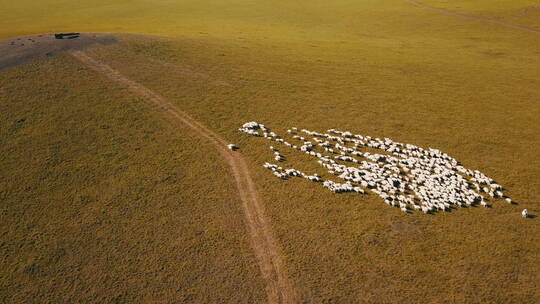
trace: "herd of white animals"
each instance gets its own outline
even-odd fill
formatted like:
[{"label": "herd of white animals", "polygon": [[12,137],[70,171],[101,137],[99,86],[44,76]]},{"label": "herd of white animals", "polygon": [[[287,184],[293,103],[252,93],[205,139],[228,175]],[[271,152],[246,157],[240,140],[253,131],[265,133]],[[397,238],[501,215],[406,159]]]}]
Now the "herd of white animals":
[{"label": "herd of white animals", "polygon": [[[342,183],[323,178],[317,174],[310,175],[292,168],[285,169],[277,164],[285,160],[284,156],[275,147],[271,146],[276,163],[265,163],[264,167],[272,171],[275,176],[284,180],[294,177],[301,177],[320,184],[335,193],[348,192],[365,193],[368,189],[382,198],[387,205],[399,207],[404,213],[413,210],[421,210],[424,214],[439,211],[447,211],[456,206],[469,206],[479,204],[488,208],[488,202],[484,196],[503,199],[508,203],[512,203],[511,199],[503,193],[503,187],[487,176],[479,171],[465,168],[455,159],[436,149],[424,149],[415,145],[399,143],[387,138],[381,139],[330,129],[325,134],[303,129],[292,128],[286,131],[299,143],[291,143],[268,129],[265,125],[254,122],[247,122],[238,130],[253,136],[261,137],[317,158],[317,163],[333,175],[341,179]],[[366,147],[385,151],[385,154],[362,152]],[[238,147],[231,143],[228,148],[235,151]],[[522,217],[527,217],[528,213],[526,209],[522,211]]]}]

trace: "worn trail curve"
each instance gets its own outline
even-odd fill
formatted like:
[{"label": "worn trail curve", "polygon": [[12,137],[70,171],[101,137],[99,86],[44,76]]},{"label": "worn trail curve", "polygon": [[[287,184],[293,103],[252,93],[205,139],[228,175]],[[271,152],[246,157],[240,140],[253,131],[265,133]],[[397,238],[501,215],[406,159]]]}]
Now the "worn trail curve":
[{"label": "worn trail curve", "polygon": [[162,96],[134,81],[129,79],[108,65],[100,62],[83,51],[70,51],[71,55],[92,69],[104,75],[112,81],[126,88],[132,92],[142,97],[148,102],[158,107],[171,118],[192,130],[197,135],[211,143],[230,167],[241,199],[247,229],[260,269],[262,277],[265,282],[267,299],[269,303],[294,303],[298,301],[293,285],[287,277],[278,242],[272,231],[269,221],[265,214],[263,206],[245,161],[238,153],[232,152],[226,148],[227,142],[203,125],[181,110]]},{"label": "worn trail curve", "polygon": [[409,3],[415,6],[419,7],[433,11],[449,16],[478,21],[486,23],[489,23],[505,27],[523,31],[538,35],[540,35],[540,30],[538,30],[527,27],[489,18],[464,14],[430,6],[415,0],[402,0]]}]

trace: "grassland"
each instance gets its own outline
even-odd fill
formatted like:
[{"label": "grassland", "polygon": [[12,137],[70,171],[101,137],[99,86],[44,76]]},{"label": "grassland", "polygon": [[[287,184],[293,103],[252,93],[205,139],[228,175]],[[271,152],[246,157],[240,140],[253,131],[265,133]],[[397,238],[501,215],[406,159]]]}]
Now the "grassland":
[{"label": "grassland", "polygon": [[[239,200],[235,195],[234,186],[227,178],[228,170],[213,150],[188,132],[148,111],[143,101],[101,79],[69,57],[60,57],[42,63],[20,67],[3,72],[0,78],[1,146],[1,235],[0,301],[5,303],[144,302],[243,302],[264,300],[264,288],[245,231]],[[71,79],[68,84],[57,79]],[[202,178],[213,183],[201,183]]]},{"label": "grassland", "polygon": [[436,0],[426,0],[422,3],[428,4],[434,7],[446,9],[456,12],[467,13],[473,16],[478,16],[491,18],[502,21],[511,22],[536,29],[540,28],[540,6],[538,2],[526,0],[510,1],[496,1],[480,0],[470,1],[460,0],[456,1]]},{"label": "grassland", "polygon": [[[259,2],[167,1],[126,3],[118,1],[101,5],[84,1],[72,5],[69,18],[57,10],[36,19],[40,6],[26,10],[28,2],[9,3],[10,16],[0,22],[0,36],[67,30],[144,33],[161,35],[169,38],[124,37],[120,44],[92,50],[88,52],[172,101],[226,139],[238,144],[248,161],[284,252],[287,269],[304,302],[443,303],[528,303],[540,297],[538,288],[540,251],[538,218],[524,221],[518,214],[525,207],[535,214],[540,214],[539,150],[540,84],[540,36],[480,22],[445,16],[398,1],[328,1],[263,3]],[[482,171],[502,183],[519,205],[514,207],[498,201],[491,209],[469,208],[434,216],[406,215],[387,207],[373,196],[336,195],[305,181],[280,182],[260,166],[272,156],[264,142],[235,131],[240,124],[254,119],[282,133],[286,127],[295,126],[318,130],[337,128],[442,149],[468,166]],[[229,221],[222,227],[232,239],[221,242],[212,253],[217,256],[229,255],[224,266],[216,262],[213,274],[233,273],[236,280],[216,291],[208,291],[216,285],[215,276],[200,276],[193,294],[214,300],[220,295],[233,302],[245,294],[232,288],[239,286],[255,301],[263,300],[262,283],[248,278],[257,276],[238,211],[228,209],[235,198],[235,190],[227,181],[227,173],[218,160],[190,164],[185,170],[194,172],[179,192],[177,181],[162,189],[161,196],[175,195],[195,202],[197,214],[204,216],[207,195],[211,195],[213,218]],[[158,166],[171,163],[171,154],[196,160],[198,145],[188,145],[193,140],[177,135],[182,131],[150,120],[140,129],[118,128],[136,138],[150,128],[160,144],[138,156],[125,154],[133,173],[118,180],[141,181],[149,171],[135,169],[150,158]],[[534,13],[515,19],[515,12],[534,5],[534,1],[506,2],[470,1],[450,2],[426,1],[431,6],[517,23],[539,29]],[[64,70],[49,65],[37,76],[29,68],[1,73],[3,106],[24,99],[13,95],[16,87],[30,99],[39,88],[25,92],[29,84],[51,72],[72,74],[76,67]],[[21,172],[13,159],[7,173],[18,172],[32,186],[45,185],[35,179],[35,170],[48,158],[44,150],[27,155],[23,159],[43,158]],[[44,100],[63,98],[68,102],[72,81],[44,87],[56,92],[29,109],[29,113],[46,106]],[[22,189],[21,182],[4,182],[3,188],[12,189],[3,197],[36,197],[39,188]],[[125,105],[125,95],[104,84],[86,89]],[[139,279],[133,297],[173,290],[162,286],[142,287],[147,280]],[[20,136],[2,135],[2,147],[15,155],[26,149],[15,145]],[[124,275],[146,267],[135,262],[130,269],[113,269],[111,281],[126,282]],[[315,172],[317,168],[286,152],[293,167]],[[78,106],[79,113],[105,104],[90,95],[86,103]],[[217,176],[220,184],[212,187],[215,192],[194,189],[206,185],[206,177]],[[72,202],[65,207],[79,209],[59,185],[57,198]],[[118,113],[103,109],[98,120],[117,119]],[[67,128],[49,121],[48,128],[36,126],[36,134],[54,126],[59,133]],[[95,148],[114,152],[122,148],[104,142]],[[161,246],[172,246],[170,231],[163,231]],[[26,230],[20,229],[20,239],[2,247],[9,248],[22,244]],[[193,254],[190,264],[196,269],[205,258]],[[160,199],[143,192],[139,195],[156,204]],[[80,174],[85,180],[100,181],[99,175]],[[182,263],[171,256],[164,254],[163,263]],[[133,225],[118,209],[116,220]],[[168,204],[168,212],[183,213],[176,204]],[[13,105],[1,113],[18,113],[19,108]],[[55,232],[43,243],[56,244]],[[106,234],[102,237],[130,237],[120,233]],[[62,264],[52,260],[50,268],[56,271]],[[141,112],[128,112],[126,117],[141,117]],[[76,272],[65,284],[81,278]],[[96,183],[92,191],[101,192],[101,184]],[[182,286],[187,278],[181,276],[176,283]],[[131,193],[132,185],[126,184],[124,193]],[[138,256],[117,252],[116,257]],[[38,141],[30,147],[48,147]],[[14,121],[1,118],[6,127]],[[78,149],[79,143],[62,149]],[[155,299],[171,299],[160,293]],[[70,136],[77,141],[82,131]],[[140,217],[147,216],[146,210],[139,210]],[[32,221],[28,218],[19,222],[29,225]],[[82,130],[80,124],[67,129]],[[93,74],[97,83],[105,81]],[[119,290],[132,290],[126,284]],[[18,21],[21,27],[8,26]],[[100,204],[93,212],[102,212]],[[233,212],[223,216],[220,210]],[[107,175],[108,166],[100,174]],[[56,174],[66,171],[59,167]]]}]

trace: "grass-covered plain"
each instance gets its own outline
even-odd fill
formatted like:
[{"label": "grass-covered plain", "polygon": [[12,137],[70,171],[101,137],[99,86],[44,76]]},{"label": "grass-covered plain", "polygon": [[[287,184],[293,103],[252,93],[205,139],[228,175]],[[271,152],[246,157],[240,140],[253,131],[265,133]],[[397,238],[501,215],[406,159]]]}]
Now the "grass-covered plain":
[{"label": "grass-covered plain", "polygon": [[[0,20],[0,36],[6,37],[32,33],[74,30],[157,34],[168,38],[124,37],[121,43],[87,52],[161,94],[225,138],[239,145],[251,168],[284,252],[287,270],[304,302],[445,303],[528,303],[540,297],[538,288],[540,249],[539,218],[524,220],[519,215],[523,208],[540,215],[540,152],[536,147],[540,142],[540,51],[540,36],[491,24],[442,15],[399,1],[341,1],[298,2],[212,1],[121,1],[70,3],[70,15],[54,9],[67,1],[47,1],[48,14],[42,14],[44,8],[26,1],[8,2],[8,17]],[[337,195],[304,180],[279,181],[260,165],[272,158],[266,142],[236,131],[241,124],[253,119],[281,132],[292,126],[318,130],[337,128],[441,149],[460,160],[467,167],[480,170],[504,185],[518,206],[495,201],[492,209],[469,208],[432,216],[419,214],[405,215],[396,208],[389,208],[374,196]],[[235,192],[218,157],[189,166],[195,172],[180,191],[175,181],[161,195],[176,195],[202,203],[196,212],[205,213],[202,202],[211,194],[214,210],[235,200]],[[150,160],[157,165],[170,164],[172,155],[195,158],[197,151],[177,128],[152,121],[128,133],[135,137],[149,129],[159,134],[161,159],[149,151],[138,156],[126,154],[132,174],[115,180],[136,182],[145,179],[140,166]],[[5,105],[21,99],[12,92],[34,96],[34,91],[64,98],[85,84],[64,76],[55,86],[36,87],[32,79],[42,77],[23,69],[0,73],[4,114],[19,117],[18,107]],[[469,1],[449,2],[425,0],[428,5],[469,14],[498,19],[540,29],[534,13],[513,17],[518,11],[535,5],[535,1]],[[263,300],[262,283],[245,277],[257,277],[238,209],[229,227],[233,244],[238,238],[243,245],[229,257],[244,257],[239,264],[221,266],[214,272],[224,276],[234,274],[240,285],[254,300]],[[14,142],[21,138],[3,130],[2,145],[23,160],[41,157],[22,171],[14,165],[1,174],[17,172],[35,188],[21,189],[23,183],[3,179],[2,190],[15,188],[2,197],[22,196],[37,197],[36,169],[45,163],[49,149],[46,143],[37,141],[32,145],[43,149],[26,156]],[[199,276],[200,284],[193,292],[200,298],[216,299],[221,294],[234,301],[243,296],[232,288],[214,292],[216,276]],[[91,94],[113,95],[118,107],[126,101],[123,93],[96,74],[94,81],[101,81],[99,86],[88,84]],[[319,168],[283,151],[292,167],[315,172]],[[35,132],[82,130],[80,125],[58,125],[55,120]],[[76,109],[81,112],[108,104],[94,96]],[[219,166],[217,185],[208,185],[206,166]],[[132,293],[139,298],[155,290],[170,292],[169,286],[139,288]],[[58,65],[46,65],[42,73],[72,73]],[[125,269],[112,269],[113,280],[126,284]],[[100,143],[97,147],[119,154],[121,147]],[[221,256],[229,250],[225,242],[213,253]],[[81,178],[100,181],[99,176],[81,172]],[[102,115],[115,120],[119,114],[104,109]],[[142,112],[126,112],[127,118],[147,112],[141,107],[134,107]],[[52,278],[62,264],[51,262]],[[165,253],[163,263],[180,263]],[[16,85],[13,80],[15,73],[26,79]],[[115,218],[131,225],[130,219],[120,214]],[[83,277],[75,272],[65,285]],[[70,198],[63,189],[55,195],[59,198]],[[168,234],[164,234],[164,246],[172,246]],[[57,244],[53,232],[45,243]],[[78,210],[75,200],[68,199],[70,208]],[[138,256],[130,253],[117,253],[120,258]],[[175,205],[167,205],[171,212],[180,212]],[[210,186],[215,192],[193,189]],[[14,120],[2,118],[2,123],[12,125]],[[125,191],[131,193],[131,184],[124,184]],[[148,200],[157,204],[160,199],[150,196]],[[119,232],[108,237],[128,237]],[[37,103],[29,112],[41,110]],[[70,107],[60,107],[57,112],[68,111]],[[159,293],[155,299],[170,299]],[[92,191],[101,192],[100,183]]]},{"label": "grass-covered plain", "polygon": [[525,0],[519,0],[507,1],[501,0],[497,1],[483,0],[476,0],[472,1],[468,0],[423,0],[422,3],[438,8],[446,9],[455,12],[464,13],[473,16],[477,16],[491,18],[498,21],[511,22],[518,25],[529,27],[536,30],[540,29],[540,5],[537,1]]},{"label": "grass-covered plain", "polygon": [[[4,71],[0,77],[0,160],[2,167],[0,174],[0,257],[0,301],[6,303],[62,303],[204,302],[259,302],[264,300],[264,286],[243,225],[243,215],[226,167],[212,148],[172,122],[164,120],[149,109],[139,98],[99,77],[70,57],[64,56],[36,64],[31,64]],[[57,79],[70,79],[66,83]]]}]

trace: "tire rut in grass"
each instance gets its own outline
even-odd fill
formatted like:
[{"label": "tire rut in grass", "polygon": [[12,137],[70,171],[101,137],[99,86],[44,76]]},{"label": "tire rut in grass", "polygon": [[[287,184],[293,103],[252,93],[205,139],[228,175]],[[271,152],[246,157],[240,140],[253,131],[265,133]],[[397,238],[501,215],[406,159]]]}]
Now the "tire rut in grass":
[{"label": "tire rut in grass", "polygon": [[266,287],[267,298],[269,303],[297,303],[296,293],[291,282],[287,277],[281,254],[281,250],[272,230],[268,219],[265,214],[263,205],[256,190],[255,184],[250,176],[247,165],[244,160],[239,154],[226,150],[227,143],[216,134],[197,121],[160,95],[138,83],[127,78],[109,66],[91,57],[81,50],[71,51],[71,55],[92,69],[104,75],[111,80],[127,88],[132,92],[142,97],[152,105],[159,107],[166,115],[190,129],[199,136],[205,139],[214,146],[220,155],[230,167],[241,199],[247,228],[251,241]]}]

